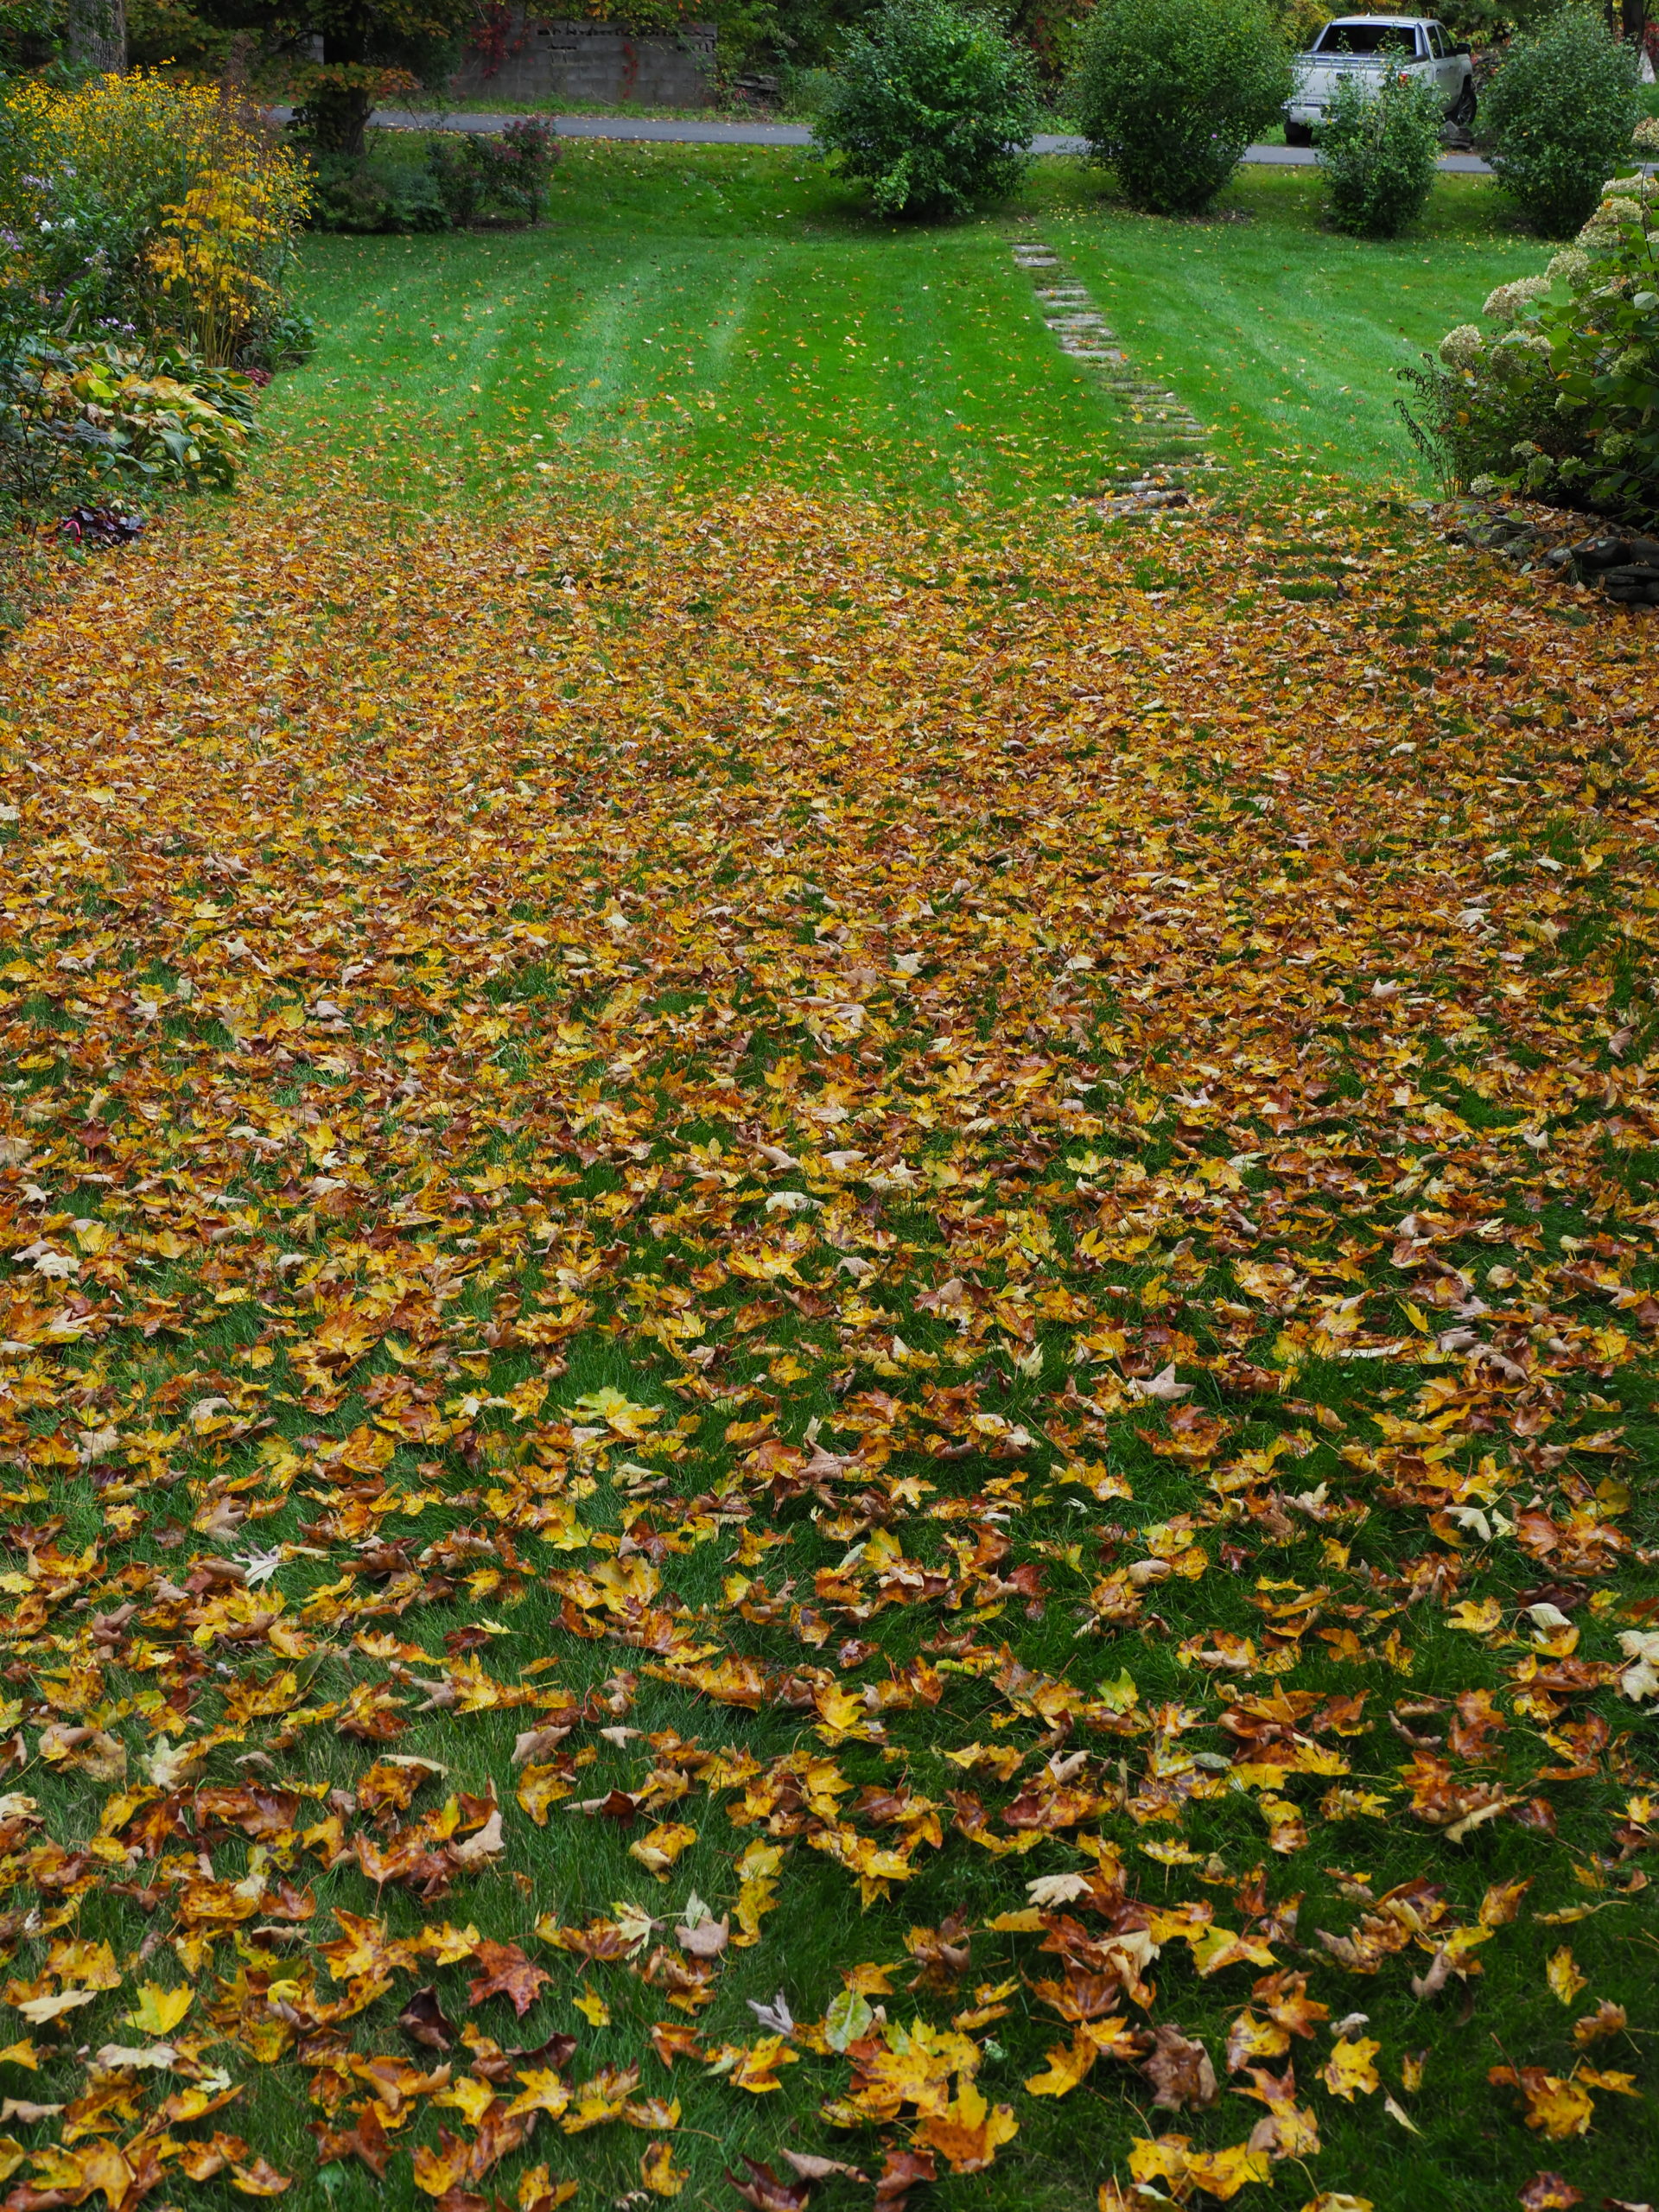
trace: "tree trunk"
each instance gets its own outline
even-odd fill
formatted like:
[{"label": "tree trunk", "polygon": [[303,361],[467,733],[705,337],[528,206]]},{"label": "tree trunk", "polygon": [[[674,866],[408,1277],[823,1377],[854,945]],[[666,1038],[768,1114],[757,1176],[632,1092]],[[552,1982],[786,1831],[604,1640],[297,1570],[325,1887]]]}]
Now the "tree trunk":
[{"label": "tree trunk", "polygon": [[374,106],[373,94],[356,83],[329,77],[326,70],[315,79],[294,119],[317,149],[359,159],[364,154],[366,128]]},{"label": "tree trunk", "polygon": [[1649,16],[1649,0],[1620,0],[1620,23],[1622,37],[1639,48],[1643,46]]},{"label": "tree trunk", "polygon": [[125,0],[68,0],[66,22],[67,43],[71,60],[78,64],[106,73],[124,73],[127,67],[127,34]]}]

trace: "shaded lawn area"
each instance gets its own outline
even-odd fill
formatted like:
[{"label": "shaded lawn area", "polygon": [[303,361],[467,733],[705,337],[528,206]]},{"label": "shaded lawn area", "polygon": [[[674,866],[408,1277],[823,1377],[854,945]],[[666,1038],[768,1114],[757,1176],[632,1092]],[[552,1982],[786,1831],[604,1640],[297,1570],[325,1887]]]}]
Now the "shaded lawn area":
[{"label": "shaded lawn area", "polygon": [[307,245],[307,296],[325,337],[315,360],[273,394],[270,418],[327,452],[372,450],[389,480],[448,480],[486,493],[550,470],[631,486],[784,479],[949,502],[975,493],[999,501],[1091,494],[1122,457],[1115,406],[1095,375],[1059,355],[1007,245],[1018,235],[1048,238],[1093,291],[1134,355],[1217,429],[1223,457],[1318,467],[1364,483],[1427,483],[1395,410],[1395,372],[1475,312],[1494,283],[1540,268],[1545,249],[1520,231],[1484,180],[1442,180],[1421,236],[1389,246],[1353,243],[1320,228],[1319,179],[1311,172],[1242,171],[1214,221],[1171,224],[1129,213],[1106,177],[1072,161],[1039,162],[1020,203],[966,224],[926,227],[875,224],[849,190],[801,154],[770,149],[572,143],[566,145],[543,229],[431,238],[320,238]]}]

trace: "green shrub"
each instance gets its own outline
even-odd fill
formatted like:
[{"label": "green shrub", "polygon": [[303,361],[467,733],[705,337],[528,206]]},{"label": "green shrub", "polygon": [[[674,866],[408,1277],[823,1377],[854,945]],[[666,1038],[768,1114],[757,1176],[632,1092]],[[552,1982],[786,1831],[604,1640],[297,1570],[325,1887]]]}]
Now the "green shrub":
[{"label": "green shrub", "polygon": [[463,226],[493,214],[530,223],[538,220],[545,203],[547,185],[557,151],[557,140],[550,123],[524,117],[509,124],[501,134],[444,133],[432,142],[428,166],[438,194],[450,221]]},{"label": "green shrub", "polygon": [[942,0],[886,0],[852,38],[818,117],[816,140],[844,175],[867,184],[876,211],[888,216],[963,214],[981,199],[1004,196],[1017,188],[1027,165],[1039,112],[1032,64],[988,17]]},{"label": "green shrub", "polygon": [[314,226],[325,231],[362,233],[435,232],[448,229],[451,219],[444,197],[429,162],[417,156],[398,158],[401,149],[386,154],[377,149],[361,158],[317,151],[310,156],[314,187],[311,219]]},{"label": "green shrub", "polygon": [[1294,86],[1291,54],[1270,17],[1254,0],[1103,0],[1086,34],[1072,95],[1073,110],[1095,158],[1115,168],[1121,187],[1132,204],[1160,213],[1188,213],[1205,209],[1231,176],[1252,140],[1275,121]]},{"label": "green shrub", "polygon": [[312,221],[318,229],[351,232],[430,232],[492,219],[534,223],[544,207],[548,180],[557,153],[557,139],[550,123],[524,117],[498,134],[454,131],[437,134],[424,144],[394,133],[373,133],[360,156],[314,147],[309,156],[314,187]]},{"label": "green shrub", "polygon": [[1596,11],[1572,4],[1553,16],[1531,37],[1516,41],[1484,94],[1482,140],[1501,185],[1539,231],[1552,238],[1567,237],[1586,220],[1597,204],[1603,180],[1629,155],[1641,109],[1636,84],[1640,59],[1635,45],[1616,41]]},{"label": "green shrub", "polygon": [[1395,238],[1420,215],[1433,187],[1440,143],[1443,104],[1438,87],[1391,70],[1375,90],[1367,91],[1355,75],[1342,77],[1317,141],[1331,217],[1338,227],[1356,236]]},{"label": "green shrub", "polygon": [[1544,276],[1502,285],[1488,297],[1484,313],[1503,330],[1491,340],[1475,324],[1462,325],[1442,339],[1436,360],[1408,376],[1418,391],[1421,419],[1407,418],[1452,486],[1482,493],[1502,491],[1643,524],[1659,520],[1659,242],[1655,180],[1637,175],[1614,179],[1575,243],[1554,257]]}]

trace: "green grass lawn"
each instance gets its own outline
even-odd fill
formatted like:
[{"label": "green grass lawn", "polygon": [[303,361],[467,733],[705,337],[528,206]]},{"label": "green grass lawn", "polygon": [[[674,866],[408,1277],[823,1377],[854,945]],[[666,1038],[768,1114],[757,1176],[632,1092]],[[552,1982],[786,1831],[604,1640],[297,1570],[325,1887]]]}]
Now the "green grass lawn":
[{"label": "green grass lawn", "polygon": [[1310,171],[1243,171],[1211,221],[1173,224],[1129,213],[1103,175],[1071,160],[1041,162],[1018,204],[967,224],[926,227],[879,224],[818,164],[792,151],[572,142],[564,148],[546,222],[539,230],[410,238],[319,238],[307,244],[305,294],[324,337],[314,362],[273,392],[270,419],[324,451],[374,454],[378,473],[417,488],[437,479],[486,493],[550,473],[609,480],[621,491],[782,478],[947,503],[978,494],[999,502],[1092,493],[1122,454],[1115,406],[1096,376],[1060,356],[1008,249],[1013,236],[1049,238],[1113,319],[1135,357],[1217,428],[1223,458],[1312,466],[1364,483],[1427,483],[1395,410],[1395,371],[1478,309],[1493,283],[1539,268],[1543,254],[1484,180],[1442,179],[1420,235],[1392,245],[1358,245],[1320,228],[1319,178]]},{"label": "green grass lawn", "polygon": [[[646,2145],[660,2126],[686,2178],[684,2212],[735,2202],[721,2175],[743,2155],[826,2150],[874,2170],[874,2130],[819,2118],[849,2070],[813,2043],[848,1970],[887,1961],[897,2024],[977,2017],[984,2088],[1020,2131],[989,2171],[944,2175],[912,2212],[1092,2212],[1139,2139],[1238,2145],[1269,2093],[1236,2064],[1208,2113],[1157,2109],[1116,2060],[1063,2100],[1024,2088],[1071,2031],[1039,1983],[1039,1928],[1006,1923],[1083,1852],[1036,1830],[941,1841],[864,1899],[784,1794],[750,1815],[743,1777],[654,1805],[685,1822],[671,1866],[603,1811],[699,1739],[760,1765],[830,1751],[871,1835],[890,1834],[889,1789],[1006,1792],[1076,1754],[1147,1907],[1213,1911],[1383,2057],[1357,2102],[1323,2074],[1334,2034],[1323,2023],[1285,2052],[1242,2046],[1299,2076],[1325,2148],[1278,2166],[1243,2202],[1262,2211],[1491,2212],[1558,2164],[1587,2203],[1644,2195],[1651,2103],[1603,2093],[1587,2137],[1529,2133],[1494,2066],[1575,2067],[1580,2009],[1630,1999],[1630,2036],[1591,2051],[1646,2063],[1653,1893],[1630,1856],[1651,1827],[1646,1712],[1602,1681],[1599,1742],[1569,1680],[1558,1704],[1519,1671],[1550,1654],[1522,1606],[1555,1589],[1586,1666],[1653,1589],[1652,1365],[1589,1255],[1654,1295],[1653,1153],[1603,1096],[1637,1096],[1650,1047],[1646,641],[1624,615],[1567,632],[1532,581],[1490,573],[1358,498],[1297,550],[1357,577],[1343,605],[1282,602],[1243,532],[1161,518],[1127,559],[1093,516],[1065,514],[1122,456],[1104,387],[1059,354],[1014,239],[1042,238],[1268,491],[1426,482],[1394,411],[1395,372],[1547,251],[1485,182],[1446,181],[1419,236],[1359,246],[1320,229],[1315,175],[1249,171],[1212,221],[1160,223],[1076,162],[1041,164],[1016,207],[938,229],[874,224],[798,154],[569,145],[545,226],[527,233],[315,240],[304,284],[321,344],[268,397],[279,446],[227,528],[133,549],[118,597],[54,599],[16,658],[3,1070],[30,1146],[57,1148],[22,1236],[52,1234],[105,1305],[83,1351],[59,1269],[20,1277],[54,1319],[7,1340],[32,1564],[48,1537],[54,1624],[13,1610],[48,1709],[119,1726],[157,1850],[130,1859],[79,1767],[36,1754],[14,1778],[58,1859],[13,1818],[12,1847],[57,1885],[45,1929],[17,1917],[9,2003],[74,1914],[73,1939],[196,1994],[182,2041],[241,2098],[226,2122],[294,2177],[298,2212],[372,2212],[412,2197],[409,2145],[472,2133],[478,2055],[454,2034],[453,2086],[428,2079],[385,2182],[336,2134],[378,2087],[345,2054],[436,2069],[397,2020],[418,1980],[319,1965],[318,1943],[383,1917],[410,1942],[447,1920],[462,1931],[417,1977],[531,2067],[544,2037],[579,2037],[575,2079],[640,2062],[643,2094],[683,2108],[579,2130],[549,2120],[524,2156],[478,2179],[532,2209],[531,2160],[580,2179],[576,2212],[639,2205]],[[325,1821],[332,1789],[429,1762],[418,1817],[454,1790],[505,1814],[509,1857],[458,1872],[452,1897],[375,1872],[394,1822],[355,1795],[333,1802],[352,1854],[253,1805],[194,1851],[158,1852],[199,1785],[312,1791],[296,1819]],[[759,1941],[733,1945],[705,2012],[641,1964],[692,1895],[733,1906],[751,1840],[794,1842]],[[553,1578],[659,1571],[685,1636],[759,1656],[773,1673],[764,1701],[720,1705],[659,1664],[664,1630]],[[1325,1934],[1419,1879],[1433,1881],[1469,1942],[1454,1981],[1419,1993],[1436,1936],[1351,1977]],[[571,1737],[571,1788],[543,1826],[515,1795],[517,1735],[542,1709],[427,1695],[471,1666],[514,1690],[591,1699]],[[7,2085],[30,2150],[136,2017],[105,1983]],[[1200,2038],[1219,2063],[1262,1965],[1165,1931],[1159,2024]],[[1628,1554],[1604,1591],[1562,1587],[1531,1548],[1501,1548],[1561,1463],[1575,1529],[1627,1516]],[[798,2072],[752,2095],[683,2055],[670,2069],[652,2029],[692,2020],[712,2054],[785,1995],[804,2028]],[[786,1671],[937,1665],[938,1704],[895,1695],[874,1728],[779,1694]],[[701,496],[781,477],[937,508],[983,502],[961,530]],[[1342,1738],[1264,1786],[1217,1718],[1236,1691]],[[1408,1750],[1434,1752],[1455,1725],[1459,1786],[1504,1815],[1466,1835],[1406,1815]],[[1385,1485],[1452,1451],[1469,1495],[1511,1507],[1480,1547]],[[1439,1342],[1456,1263],[1522,1367],[1469,1368]],[[522,1942],[546,1986],[474,1997],[473,1946]],[[974,1929],[960,1991],[920,1972],[925,1941],[960,1910]],[[645,1909],[639,1967],[556,1935]],[[842,1471],[795,1494],[763,1446],[816,1440]],[[257,1929],[222,1892],[274,1866],[286,1916]],[[1116,1701],[1073,1722],[1026,1694],[1041,1676]],[[169,1948],[173,1891],[212,1878],[200,1930]],[[1083,1593],[1097,1574],[1145,1578],[1151,1618]],[[862,1585],[889,1539],[925,1603]],[[811,2212],[861,2212],[868,2186],[831,2177]],[[1393,1255],[1414,1207],[1437,1274]],[[1467,948],[1445,885],[1481,886]],[[1447,1619],[1453,1592],[1514,1624]],[[308,479],[361,473],[305,510]]]},{"label": "green grass lawn", "polygon": [[1242,168],[1211,222],[1166,221],[1132,213],[1091,183],[1079,188],[1075,164],[1046,164],[1036,182],[1045,234],[1089,288],[1135,359],[1169,384],[1200,418],[1219,430],[1217,450],[1229,460],[1307,459],[1360,485],[1423,476],[1395,403],[1403,393],[1395,371],[1417,362],[1453,324],[1475,319],[1494,285],[1541,270],[1552,248],[1526,233],[1491,181],[1450,175],[1438,181],[1422,223],[1408,237],[1390,244],[1350,239],[1321,226],[1321,181],[1313,169]]}]

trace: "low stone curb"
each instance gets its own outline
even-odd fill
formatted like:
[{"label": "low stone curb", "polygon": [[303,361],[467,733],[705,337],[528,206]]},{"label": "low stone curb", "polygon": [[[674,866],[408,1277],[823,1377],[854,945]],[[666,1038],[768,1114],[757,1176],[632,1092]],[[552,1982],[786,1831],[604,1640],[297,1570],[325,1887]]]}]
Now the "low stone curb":
[{"label": "low stone curb", "polygon": [[[672,121],[615,117],[543,115],[560,137],[689,144],[721,144],[804,148],[813,144],[811,127],[785,124]],[[373,128],[497,134],[524,115],[377,110],[371,119]],[[1281,167],[1316,167],[1318,156],[1314,149],[1254,143],[1243,156],[1246,165]],[[1088,153],[1088,141],[1073,134],[1038,134],[1032,142],[1034,154],[1081,156]],[[1446,174],[1490,175],[1488,164],[1472,154],[1452,152],[1440,157],[1437,167]],[[286,122],[292,111],[281,105],[270,111],[276,120]]]},{"label": "low stone curb", "polygon": [[1560,582],[1589,588],[1616,604],[1643,609],[1659,606],[1659,537],[1601,528],[1586,534],[1586,517],[1555,510],[1535,510],[1527,513],[1462,500],[1442,511],[1449,542],[1492,551],[1525,573],[1539,573]]}]

